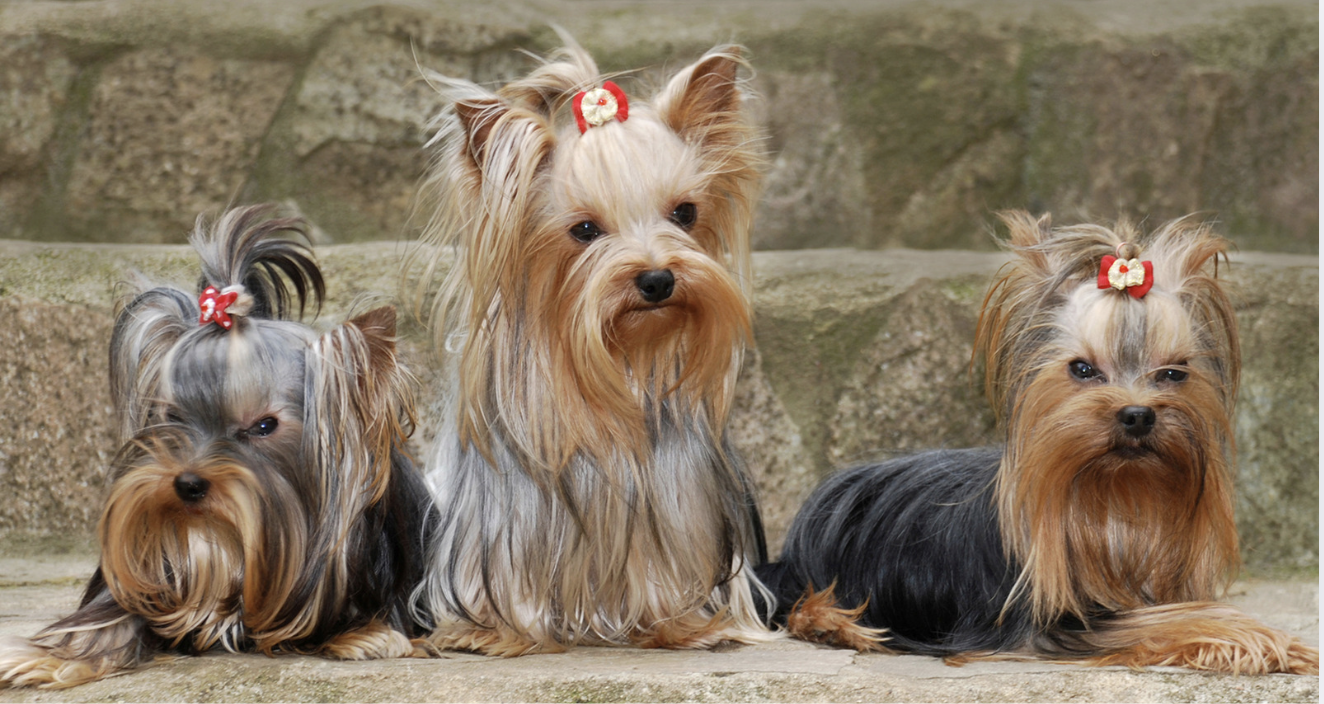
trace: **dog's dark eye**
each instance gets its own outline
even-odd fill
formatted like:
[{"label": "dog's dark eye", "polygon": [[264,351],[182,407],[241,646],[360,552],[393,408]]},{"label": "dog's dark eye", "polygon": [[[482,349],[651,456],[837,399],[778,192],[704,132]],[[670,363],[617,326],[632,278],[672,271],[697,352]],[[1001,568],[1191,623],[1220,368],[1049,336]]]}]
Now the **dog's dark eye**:
[{"label": "dog's dark eye", "polygon": [[274,433],[278,426],[278,422],[276,418],[268,416],[260,420],[245,431],[245,434],[250,437],[265,437]]},{"label": "dog's dark eye", "polygon": [[1082,380],[1090,380],[1103,377],[1101,372],[1084,360],[1073,360],[1068,366],[1070,374],[1077,379]]},{"label": "dog's dark eye", "polygon": [[678,205],[668,218],[674,223],[683,229],[688,230],[694,225],[697,218],[697,207],[692,203],[687,202]]},{"label": "dog's dark eye", "polygon": [[1156,375],[1157,382],[1180,383],[1186,380],[1189,376],[1188,372],[1180,369],[1172,368],[1159,370]]},{"label": "dog's dark eye", "polygon": [[569,231],[572,237],[581,242],[586,244],[591,242],[605,234],[599,226],[595,222],[589,221],[583,221],[571,226]]}]

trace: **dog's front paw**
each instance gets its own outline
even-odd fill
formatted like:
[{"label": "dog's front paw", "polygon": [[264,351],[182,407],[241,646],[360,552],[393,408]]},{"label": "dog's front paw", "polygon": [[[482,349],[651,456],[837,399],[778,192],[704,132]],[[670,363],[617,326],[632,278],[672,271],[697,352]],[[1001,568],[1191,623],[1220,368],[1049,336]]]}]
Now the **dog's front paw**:
[{"label": "dog's front paw", "polygon": [[343,660],[365,660],[416,656],[416,646],[403,633],[375,620],[360,628],[337,635],[319,648],[319,653],[326,657]]},{"label": "dog's front paw", "polygon": [[456,650],[476,652],[484,655],[500,657],[515,657],[529,654],[563,652],[566,646],[552,640],[538,641],[507,628],[487,628],[469,625],[456,625],[436,630],[428,639],[431,644],[441,650]]},{"label": "dog's front paw", "polygon": [[48,649],[20,639],[0,639],[0,686],[18,687],[62,688],[75,686],[101,678],[114,669],[106,659],[86,660],[70,660],[57,657]]},{"label": "dog's front paw", "polygon": [[1318,675],[1319,649],[1306,645],[1294,636],[1263,624],[1227,604],[1198,602],[1155,606],[1136,610],[1092,632],[1086,639],[1100,647],[1104,654],[1089,660],[1095,665],[1123,665],[1135,668],[1158,665],[1174,665],[1200,670],[1246,675],[1277,673]]}]

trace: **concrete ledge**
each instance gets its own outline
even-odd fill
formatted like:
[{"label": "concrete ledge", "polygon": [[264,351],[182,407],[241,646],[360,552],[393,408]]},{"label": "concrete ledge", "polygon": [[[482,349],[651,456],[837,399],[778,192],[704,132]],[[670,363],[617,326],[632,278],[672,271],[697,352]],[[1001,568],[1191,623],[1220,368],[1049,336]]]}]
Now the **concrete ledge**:
[{"label": "concrete ledge", "polygon": [[[162,662],[143,670],[63,691],[0,690],[0,702],[193,701],[225,702],[516,701],[583,702],[616,701],[1101,701],[1164,702],[1319,701],[1318,677],[1279,675],[1248,677],[1203,674],[1171,667],[1134,672],[1121,668],[1092,668],[1035,661],[978,662],[957,668],[928,657],[861,654],[787,640],[758,646],[722,646],[712,651],[650,651],[631,649],[580,648],[561,654],[499,659],[454,652],[441,659],[334,662],[316,658],[218,654]],[[85,557],[0,559],[0,635],[27,636],[75,608],[80,589],[70,578],[89,574],[94,564]],[[1318,645],[1317,583],[1255,581],[1235,584],[1230,600],[1264,621]]]}]

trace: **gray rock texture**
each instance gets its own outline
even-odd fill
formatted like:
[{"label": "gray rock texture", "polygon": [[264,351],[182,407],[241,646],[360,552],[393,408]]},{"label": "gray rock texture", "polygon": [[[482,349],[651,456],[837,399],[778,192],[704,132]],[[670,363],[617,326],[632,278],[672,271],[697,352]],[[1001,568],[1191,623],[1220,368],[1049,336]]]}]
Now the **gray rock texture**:
[{"label": "gray rock texture", "polygon": [[146,48],[118,56],[100,68],[64,193],[43,204],[45,217],[61,220],[73,239],[103,240],[106,232],[125,231],[138,241],[177,240],[177,233],[188,232],[197,214],[234,199],[257,158],[260,141],[293,78],[293,68],[280,62],[216,58],[182,49]]},{"label": "gray rock texture", "polygon": [[[977,307],[1004,254],[967,252],[812,250],[755,254],[755,341],[739,383],[731,433],[756,478],[774,553],[797,507],[817,483],[841,466],[933,446],[961,447],[996,442],[999,435],[969,365]],[[0,349],[23,351],[0,357],[0,392],[9,402],[0,406],[0,537],[19,544],[32,539],[89,540],[102,494],[104,470],[113,443],[105,363],[116,285],[137,271],[150,279],[190,286],[196,275],[192,252],[183,246],[55,245],[0,241]],[[1244,377],[1237,418],[1239,523],[1248,573],[1271,576],[1315,574],[1318,552],[1318,261],[1316,256],[1252,253],[1235,254],[1226,281],[1236,301],[1243,338]],[[363,244],[318,247],[332,296],[318,322],[328,326],[369,300],[402,296],[408,310],[411,293],[401,283],[406,244]],[[420,406],[427,409],[442,391],[423,326],[409,320],[404,326],[406,358],[422,380]],[[416,440],[425,445],[433,435],[426,412]]]},{"label": "gray rock texture", "polygon": [[1306,253],[1318,252],[1318,6],[1303,0],[1228,0],[1181,4],[1118,0],[748,1],[687,4],[681,12],[662,0],[621,3],[608,0],[423,0],[381,4],[364,0],[320,0],[157,3],[146,0],[0,3],[0,179],[0,237],[54,241],[181,242],[194,213],[236,201],[286,200],[313,219],[329,242],[409,237],[415,184],[425,168],[425,121],[439,105],[419,68],[484,82],[507,80],[534,65],[517,49],[546,52],[559,42],[548,23],[563,25],[597,56],[604,71],[643,70],[619,80],[636,95],[661,73],[720,41],[749,46],[771,162],[755,240],[757,248],[885,247],[994,249],[985,233],[989,211],[1012,206],[1052,211],[1062,220],[1124,217],[1166,219],[1201,209],[1218,215],[1245,249]]}]

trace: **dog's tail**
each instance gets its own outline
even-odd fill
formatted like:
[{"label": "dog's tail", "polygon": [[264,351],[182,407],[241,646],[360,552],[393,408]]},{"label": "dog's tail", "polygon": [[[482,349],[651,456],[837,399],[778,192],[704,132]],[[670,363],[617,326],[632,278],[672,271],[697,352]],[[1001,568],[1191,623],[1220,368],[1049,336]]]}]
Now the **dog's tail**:
[{"label": "dog's tail", "polygon": [[315,304],[314,315],[318,312],[325,297],[324,279],[309,246],[305,222],[299,218],[273,218],[273,205],[266,204],[233,208],[227,211],[210,227],[201,215],[189,240],[201,259],[202,270],[198,293],[210,285],[221,291],[242,286],[241,296],[251,296],[251,305],[246,314],[255,317],[285,319],[292,316],[294,305],[298,306],[298,317],[302,317],[309,302]]},{"label": "dog's tail", "polygon": [[859,620],[867,607],[867,603],[854,608],[843,607],[837,601],[834,583],[819,591],[812,584],[802,588],[798,587],[799,581],[792,576],[787,563],[775,562],[759,566],[755,573],[768,589],[768,593],[775,603],[763,604],[763,595],[755,593],[759,613],[770,614],[774,624],[785,628],[788,634],[798,639],[853,649],[863,652],[890,652],[885,644],[889,639],[886,629],[871,628],[862,624]]}]

